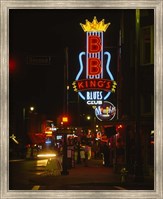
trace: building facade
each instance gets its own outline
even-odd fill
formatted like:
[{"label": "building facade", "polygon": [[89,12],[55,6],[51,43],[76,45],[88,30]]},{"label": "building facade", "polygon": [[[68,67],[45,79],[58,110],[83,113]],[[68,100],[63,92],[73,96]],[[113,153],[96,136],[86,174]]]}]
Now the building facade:
[{"label": "building facade", "polygon": [[138,170],[138,175],[144,174],[145,175],[153,175],[154,161],[154,90],[154,10],[123,10],[121,20],[119,56],[120,57],[117,69],[117,83],[118,81],[117,94],[118,116],[117,121],[122,122],[122,128],[119,129],[119,135],[117,134],[116,146],[122,149],[117,153],[115,162],[120,165],[125,165],[131,173],[136,173]]}]

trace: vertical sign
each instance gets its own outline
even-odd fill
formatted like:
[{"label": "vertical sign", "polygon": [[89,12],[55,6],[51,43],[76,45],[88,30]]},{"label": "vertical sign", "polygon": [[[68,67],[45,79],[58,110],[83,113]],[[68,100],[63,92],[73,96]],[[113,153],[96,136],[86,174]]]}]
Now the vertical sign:
[{"label": "vertical sign", "polygon": [[80,69],[73,84],[74,91],[78,92],[79,95],[88,105],[93,106],[99,106],[103,104],[103,102],[107,100],[112,92],[115,92],[116,85],[117,85],[111,72],[110,69],[111,54],[108,52],[104,52],[103,47],[103,34],[107,29],[109,27],[110,23],[105,24],[104,19],[99,22],[97,20],[95,16],[92,22],[89,22],[87,19],[85,24],[80,24],[83,30],[86,34],[86,52],[81,52],[79,55],[79,59]]}]

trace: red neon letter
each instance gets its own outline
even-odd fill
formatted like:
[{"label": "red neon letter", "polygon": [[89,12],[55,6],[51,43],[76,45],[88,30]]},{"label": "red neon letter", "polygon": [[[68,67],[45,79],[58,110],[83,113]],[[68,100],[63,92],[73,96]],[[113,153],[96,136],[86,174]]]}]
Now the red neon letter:
[{"label": "red neon letter", "polygon": [[89,58],[88,61],[88,75],[97,75],[101,73],[101,71],[100,60],[97,58]]},{"label": "red neon letter", "polygon": [[78,84],[78,88],[79,90],[84,89],[84,86],[82,81],[79,81]]},{"label": "red neon letter", "polygon": [[101,42],[100,37],[96,36],[89,36],[88,39],[88,52],[91,53],[96,53],[101,51]]}]

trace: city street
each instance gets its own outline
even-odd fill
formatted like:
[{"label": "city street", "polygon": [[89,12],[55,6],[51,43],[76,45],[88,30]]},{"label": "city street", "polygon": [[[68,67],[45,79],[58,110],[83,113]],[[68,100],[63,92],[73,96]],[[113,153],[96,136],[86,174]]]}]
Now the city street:
[{"label": "city street", "polygon": [[121,178],[120,174],[115,174],[112,168],[107,168],[103,166],[101,160],[90,160],[87,167],[84,166],[84,164],[76,164],[74,168],[68,169],[69,173],[68,175],[61,175],[57,176],[53,175],[50,175],[45,172],[45,168],[47,160],[21,160],[17,161],[10,161],[10,170],[9,174],[10,190],[154,190],[152,181],[147,180],[143,183],[137,184],[139,183],[131,183],[132,179],[128,179],[128,181],[124,184],[121,183]]}]

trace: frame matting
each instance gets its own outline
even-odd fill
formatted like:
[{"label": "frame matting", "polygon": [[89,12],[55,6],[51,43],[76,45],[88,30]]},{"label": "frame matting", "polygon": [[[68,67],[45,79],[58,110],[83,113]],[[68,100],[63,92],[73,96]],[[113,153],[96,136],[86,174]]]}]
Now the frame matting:
[{"label": "frame matting", "polygon": [[[99,198],[107,198],[114,199],[123,198],[127,199],[130,198],[159,199],[163,199],[163,159],[162,161],[163,153],[163,104],[162,106],[163,98],[162,86],[163,84],[163,21],[163,0],[96,0],[98,1],[90,0],[86,1],[82,0],[38,0],[0,0],[0,13],[1,17],[0,22],[1,30],[0,69],[0,89],[1,93],[0,98],[0,146],[1,169],[0,173],[1,183],[1,193],[0,197],[4,199],[15,198],[15,199],[24,198],[73,198],[77,199],[80,198],[90,198],[94,199]],[[8,154],[9,148],[8,144],[9,136],[9,86],[8,78],[9,76],[8,69],[9,47],[9,9],[39,9],[37,8],[46,9],[86,9],[90,8],[93,9],[134,9],[138,8],[143,9],[154,9],[154,15],[155,19],[154,23],[155,37],[155,49],[154,74],[155,78],[154,83],[155,104],[154,111],[154,119],[155,143],[155,189],[151,191],[126,191],[111,191],[113,190],[105,191],[100,190],[94,191],[58,191],[60,190],[54,191],[11,191],[8,187]]]}]

